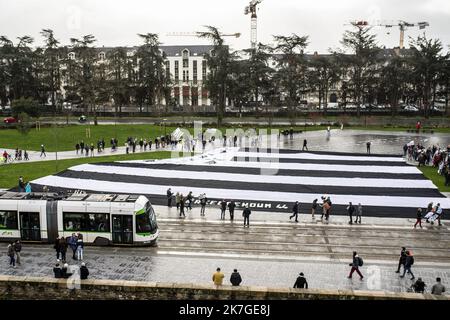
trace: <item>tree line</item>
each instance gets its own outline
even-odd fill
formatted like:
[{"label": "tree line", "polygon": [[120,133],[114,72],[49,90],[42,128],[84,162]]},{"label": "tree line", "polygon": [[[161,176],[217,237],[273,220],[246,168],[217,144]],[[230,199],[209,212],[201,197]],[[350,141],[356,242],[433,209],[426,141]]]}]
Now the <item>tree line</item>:
[{"label": "tree line", "polygon": [[[329,93],[333,87],[338,93],[338,101],[344,105],[348,103],[356,104],[359,117],[361,104],[389,104],[394,115],[401,101],[419,104],[423,109],[425,116],[429,114],[433,102],[438,97],[446,100],[446,110],[448,105],[450,70],[450,54],[445,52],[440,40],[421,36],[410,41],[410,49],[398,51],[381,49],[369,28],[358,26],[344,33],[341,42],[342,48],[325,55],[307,55],[308,37],[295,34],[288,36],[277,35],[273,37],[273,44],[259,44],[254,48],[238,52],[229,49],[217,27],[207,26],[205,31],[198,33],[199,37],[211,40],[214,49],[206,57],[209,70],[205,84],[209,97],[216,108],[219,126],[222,120],[227,100],[240,109],[251,101],[258,106],[287,106],[292,117],[296,107],[304,97],[311,93],[317,94],[326,113]],[[49,104],[56,108],[67,102],[78,104],[96,116],[97,105],[113,102],[116,112],[120,113],[123,106],[134,104],[151,111],[160,110],[162,100],[166,100],[165,112],[171,101],[172,78],[165,68],[166,55],[158,49],[160,44],[157,33],[138,34],[142,42],[131,56],[126,47],[115,47],[105,53],[106,57],[100,57],[95,46],[96,40],[93,35],[70,39],[70,45],[61,45],[50,28],[40,31],[45,43],[42,47],[33,48],[33,39],[28,36],[19,37],[15,43],[4,36],[0,36],[0,101],[3,106],[10,100],[21,110],[33,116],[38,115],[38,105]],[[69,53],[76,54],[74,59]]]}]

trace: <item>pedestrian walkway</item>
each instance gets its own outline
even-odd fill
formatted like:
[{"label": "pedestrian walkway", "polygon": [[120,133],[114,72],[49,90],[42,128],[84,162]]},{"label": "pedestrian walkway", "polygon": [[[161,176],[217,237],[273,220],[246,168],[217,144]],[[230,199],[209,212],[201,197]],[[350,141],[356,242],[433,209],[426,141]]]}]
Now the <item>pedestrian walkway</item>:
[{"label": "pedestrian walkway", "polygon": [[[331,215],[328,222],[320,219],[321,215],[317,210],[314,219],[312,218],[309,205],[302,204],[304,209],[299,212],[298,218],[299,222],[295,223],[293,220],[289,220],[290,212],[283,213],[279,212],[253,211],[250,217],[250,224],[261,225],[268,224],[308,226],[321,225],[338,226],[344,228],[350,228],[359,226],[376,228],[377,227],[398,229],[411,230],[416,221],[415,212],[412,212],[411,218],[390,218],[370,217],[362,216],[362,223],[358,224],[348,225],[349,219],[347,216],[335,216]],[[194,205],[192,210],[185,210],[186,217],[185,220],[192,221],[207,221],[213,223],[225,223],[230,222],[229,213],[227,209],[225,221],[220,219],[220,214],[221,210],[219,205],[207,206],[205,212],[205,217],[200,216],[200,205]],[[158,219],[166,219],[179,218],[179,214],[175,206],[172,207],[153,205]],[[450,231],[450,222],[446,216],[442,221],[443,226],[441,228],[436,224],[432,225],[423,221],[424,230],[432,230],[436,231],[441,230]],[[234,215],[234,224],[243,223],[242,213],[243,209],[236,208]],[[304,208],[308,208],[307,212]]]},{"label": "pedestrian walkway", "polygon": [[[41,156],[41,151],[27,151],[29,155],[29,161],[21,160],[14,160],[15,150],[0,147],[0,156],[5,151],[12,156],[12,162],[8,162],[7,164],[23,163],[43,161],[48,161],[83,158],[94,158],[126,154],[126,146],[122,146],[113,151],[111,148],[106,148],[98,154],[96,147],[94,150],[94,155],[92,156],[89,150],[89,157],[79,151],[78,155],[75,150],[69,151],[46,152],[46,156]],[[140,149],[140,145],[136,147],[136,152],[133,153],[131,147],[129,150],[129,154],[134,154],[163,151],[180,151],[178,152],[186,151],[180,142],[175,148],[169,145],[163,148],[161,147],[157,149],[153,146],[151,150],[147,149],[146,151]],[[208,143],[205,151],[213,150],[219,147],[222,147],[220,143]],[[197,153],[202,153],[202,149],[201,145],[197,145],[195,151]],[[0,165],[5,164],[1,160]]]}]

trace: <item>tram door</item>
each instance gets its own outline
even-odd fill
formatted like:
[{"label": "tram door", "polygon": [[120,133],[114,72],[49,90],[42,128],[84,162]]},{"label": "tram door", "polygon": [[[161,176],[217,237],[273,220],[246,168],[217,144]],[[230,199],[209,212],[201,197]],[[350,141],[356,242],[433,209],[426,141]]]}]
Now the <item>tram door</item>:
[{"label": "tram door", "polygon": [[131,215],[112,215],[112,239],[113,243],[120,244],[133,244],[133,220]]},{"label": "tram door", "polygon": [[21,239],[28,241],[40,241],[41,239],[40,224],[39,213],[33,212],[20,212],[20,225]]}]

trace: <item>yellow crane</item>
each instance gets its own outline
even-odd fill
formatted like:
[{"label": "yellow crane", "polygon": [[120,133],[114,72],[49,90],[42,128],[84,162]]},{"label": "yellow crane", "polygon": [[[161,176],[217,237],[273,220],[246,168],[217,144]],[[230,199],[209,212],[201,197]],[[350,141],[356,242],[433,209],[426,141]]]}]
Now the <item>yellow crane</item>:
[{"label": "yellow crane", "polygon": [[398,26],[400,31],[400,38],[399,45],[400,49],[404,49],[404,35],[407,28],[414,27],[419,27],[420,30],[425,28],[429,26],[429,22],[422,22],[412,23],[401,20],[393,22],[386,22],[380,21],[369,24],[369,22],[362,20],[360,21],[352,21],[351,24],[357,27],[364,28],[364,27],[375,26],[381,26],[387,28],[391,28],[395,26]]},{"label": "yellow crane", "polygon": [[249,5],[245,7],[245,12],[244,10],[245,15],[251,14],[251,47],[252,49],[256,48],[257,40],[257,15],[256,13],[257,9],[257,5],[261,3],[263,1],[261,0],[252,0],[249,4]]}]

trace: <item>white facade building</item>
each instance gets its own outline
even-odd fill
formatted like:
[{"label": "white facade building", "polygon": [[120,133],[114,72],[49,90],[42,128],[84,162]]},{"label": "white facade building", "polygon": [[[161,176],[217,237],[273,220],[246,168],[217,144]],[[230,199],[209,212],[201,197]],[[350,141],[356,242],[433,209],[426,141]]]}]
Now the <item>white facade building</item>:
[{"label": "white facade building", "polygon": [[207,66],[207,62],[204,55],[210,53],[214,46],[203,45],[195,46],[161,46],[160,48],[166,55],[166,73],[170,74],[173,86],[171,96],[179,106],[189,106],[194,110],[201,110],[200,106],[209,106],[211,102],[204,84],[209,71]]}]

